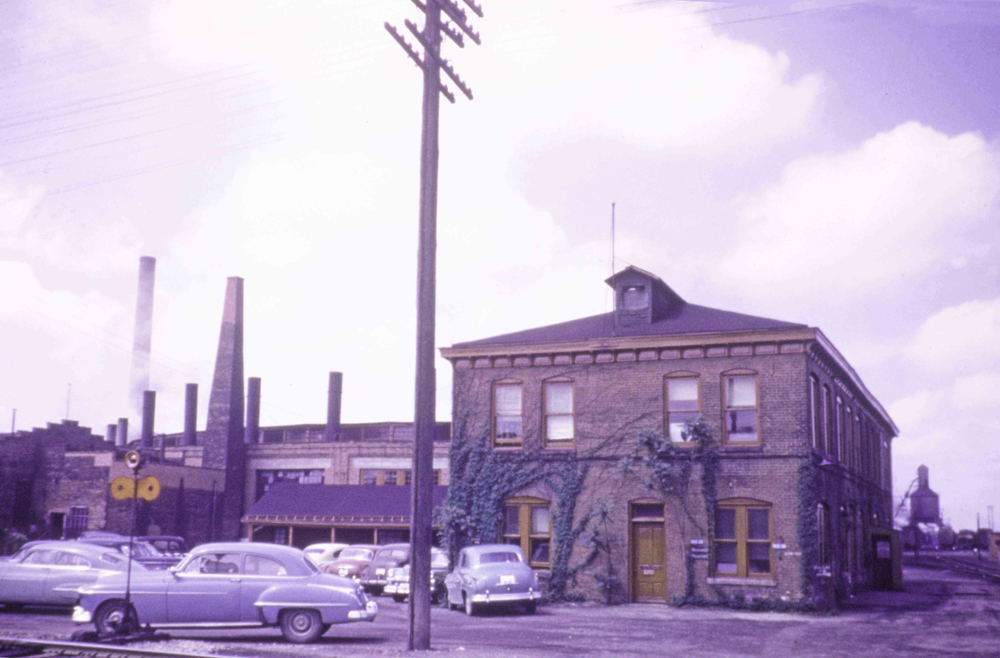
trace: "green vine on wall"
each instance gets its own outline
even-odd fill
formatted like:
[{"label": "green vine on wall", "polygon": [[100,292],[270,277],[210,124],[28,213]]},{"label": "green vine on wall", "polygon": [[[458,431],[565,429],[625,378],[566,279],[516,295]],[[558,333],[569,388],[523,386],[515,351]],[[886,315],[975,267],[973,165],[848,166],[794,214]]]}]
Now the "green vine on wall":
[{"label": "green vine on wall", "polygon": [[[717,499],[717,476],[719,461],[717,446],[706,421],[702,417],[686,423],[682,435],[684,446],[674,442],[668,437],[652,432],[645,432],[637,436],[636,452],[619,460],[619,471],[626,477],[639,477],[645,489],[676,503],[680,513],[676,515],[680,537],[685,549],[685,595],[677,599],[677,604],[683,604],[695,598],[694,558],[690,554],[687,529],[689,524],[707,541],[713,536],[715,507]],[[700,465],[700,481],[706,516],[704,528],[688,505],[688,495],[695,464]]]},{"label": "green vine on wall", "polygon": [[799,470],[798,538],[801,552],[801,574],[803,598],[803,603],[812,604],[816,593],[814,585],[816,567],[819,563],[819,532],[817,516],[818,501],[816,495],[818,488],[819,467],[812,458],[804,460]]}]

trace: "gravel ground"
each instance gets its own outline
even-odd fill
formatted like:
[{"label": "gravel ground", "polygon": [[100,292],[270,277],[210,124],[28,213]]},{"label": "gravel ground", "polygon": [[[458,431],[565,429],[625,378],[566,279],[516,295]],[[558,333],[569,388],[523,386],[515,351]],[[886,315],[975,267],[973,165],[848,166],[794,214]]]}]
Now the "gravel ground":
[{"label": "gravel ground", "polygon": [[[544,606],[532,617],[512,611],[496,611],[469,619],[462,613],[436,608],[432,611],[432,655],[473,657],[488,656],[598,656],[647,655],[699,657],[762,656],[777,658],[787,656],[909,658],[925,656],[1000,656],[1000,586],[946,572],[907,568],[904,592],[861,594],[837,614],[758,613],[708,609],[683,609],[654,605],[625,605],[610,608],[593,604]],[[406,654],[407,607],[381,596],[379,617],[373,622],[335,626],[314,645],[288,645],[276,629],[232,631],[171,631],[172,640],[144,645],[173,651],[246,657],[269,656],[396,656]],[[22,613],[0,612],[0,635],[66,638],[76,629],[64,611],[26,611]]]}]

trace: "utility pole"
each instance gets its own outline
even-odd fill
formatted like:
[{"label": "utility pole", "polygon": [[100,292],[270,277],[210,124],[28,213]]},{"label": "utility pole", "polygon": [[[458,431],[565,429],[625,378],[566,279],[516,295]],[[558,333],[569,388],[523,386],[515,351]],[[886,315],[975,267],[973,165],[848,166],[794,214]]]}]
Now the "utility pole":
[{"label": "utility pole", "polygon": [[[415,406],[415,433],[412,467],[410,544],[411,556],[408,650],[426,650],[430,649],[430,565],[432,536],[433,446],[435,431],[435,397],[436,377],[434,364],[436,267],[436,217],[437,195],[439,92],[454,104],[455,96],[441,80],[441,69],[471,101],[472,93],[441,54],[442,32],[460,47],[464,47],[463,33],[479,45],[480,37],[468,24],[466,13],[454,0],[412,0],[426,16],[423,31],[408,19],[403,23],[423,49],[423,58],[388,21],[384,27],[423,72],[423,114],[421,144],[418,259]],[[472,0],[463,1],[479,17],[483,16],[481,8]],[[442,19],[442,10],[454,25]]]}]

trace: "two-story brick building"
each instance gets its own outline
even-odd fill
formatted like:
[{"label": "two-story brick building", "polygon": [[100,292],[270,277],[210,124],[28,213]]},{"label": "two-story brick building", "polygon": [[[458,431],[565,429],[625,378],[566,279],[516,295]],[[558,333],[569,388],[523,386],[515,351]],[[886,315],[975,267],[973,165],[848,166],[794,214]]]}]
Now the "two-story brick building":
[{"label": "two-story brick building", "polygon": [[[536,569],[553,569],[557,543],[575,541],[564,569],[570,569],[569,589],[596,599],[599,581],[616,568],[628,600],[667,601],[696,597],[715,600],[750,598],[816,603],[819,597],[865,585],[892,587],[890,444],[898,429],[846,360],[818,328],[689,304],[653,274],[630,266],[607,280],[615,295],[614,312],[454,345],[441,351],[453,365],[453,441],[459,445],[487,437],[492,450],[515,459],[526,454],[532,463],[576,461],[584,466],[584,484],[573,500],[544,477],[506,497],[498,533],[504,540],[520,544]],[[607,560],[593,558],[594,523],[586,519],[601,508]],[[658,464],[674,476],[668,486],[649,471]],[[698,441],[690,423],[701,417],[709,437]],[[573,523],[556,523],[561,505],[571,511]],[[649,437],[660,437],[662,449],[654,456]],[[583,522],[591,527],[575,534],[565,530]],[[452,463],[452,482],[463,477]]]}]

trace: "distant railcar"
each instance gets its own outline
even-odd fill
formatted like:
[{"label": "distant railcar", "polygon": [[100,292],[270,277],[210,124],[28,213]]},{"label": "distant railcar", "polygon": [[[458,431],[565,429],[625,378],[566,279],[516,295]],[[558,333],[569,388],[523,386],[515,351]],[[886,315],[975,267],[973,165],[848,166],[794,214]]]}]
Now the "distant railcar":
[{"label": "distant railcar", "polygon": [[971,550],[975,548],[976,544],[976,532],[971,530],[961,530],[956,534],[955,548],[958,550]]},{"label": "distant railcar", "polygon": [[953,529],[947,526],[943,526],[938,533],[938,545],[941,550],[951,550],[955,548],[956,540],[956,534]]}]

